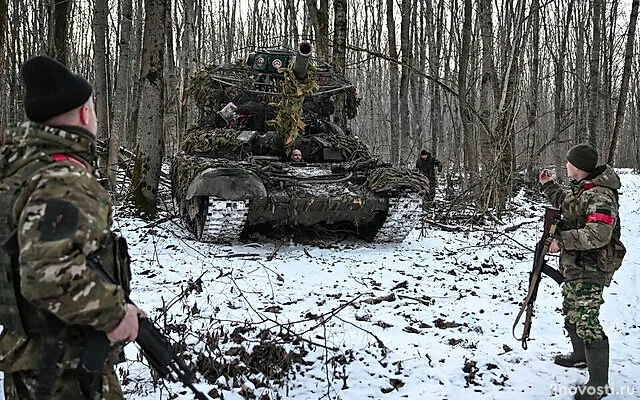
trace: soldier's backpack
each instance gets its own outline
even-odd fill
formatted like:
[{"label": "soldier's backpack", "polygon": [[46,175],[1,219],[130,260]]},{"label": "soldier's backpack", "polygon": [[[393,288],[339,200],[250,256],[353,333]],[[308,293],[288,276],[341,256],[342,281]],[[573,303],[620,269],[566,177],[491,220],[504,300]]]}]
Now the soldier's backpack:
[{"label": "soldier's backpack", "polygon": [[27,331],[39,330],[36,326],[31,326],[29,321],[21,319],[21,315],[34,316],[39,314],[37,308],[24,299],[20,299],[18,261],[19,251],[15,229],[11,214],[15,200],[19,191],[30,176],[39,169],[51,163],[43,160],[32,163],[21,171],[9,177],[5,176],[5,159],[0,169],[0,243],[2,247],[0,254],[0,323],[7,329],[23,335]]}]

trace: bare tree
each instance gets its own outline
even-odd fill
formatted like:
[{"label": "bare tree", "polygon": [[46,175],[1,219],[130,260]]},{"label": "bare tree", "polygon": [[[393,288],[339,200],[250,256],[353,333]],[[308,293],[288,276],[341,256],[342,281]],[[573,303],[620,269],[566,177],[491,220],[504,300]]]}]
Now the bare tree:
[{"label": "bare tree", "polygon": [[68,61],[68,38],[69,34],[68,29],[69,12],[71,1],[60,1],[50,0],[47,5],[49,13],[49,33],[48,42],[49,46],[48,50],[48,54],[62,63],[66,65]]},{"label": "bare tree", "polygon": [[627,101],[631,71],[631,67],[634,50],[634,41],[640,0],[633,0],[628,31],[624,58],[624,62],[620,92],[615,118],[615,123],[611,138],[607,159],[608,165],[614,165],[615,161],[615,157],[618,139],[623,122],[627,105]]},{"label": "bare tree", "polygon": [[139,146],[131,182],[131,190],[136,208],[150,216],[155,216],[157,209],[156,201],[164,149],[164,86],[165,44],[165,20],[168,0],[145,0],[145,17],[144,40],[142,55],[141,91],[138,127]]},{"label": "bare tree", "polygon": [[389,64],[389,82],[390,136],[390,147],[391,163],[396,166],[399,162],[399,153],[401,140],[399,122],[399,103],[398,80],[398,67],[397,62],[399,58],[396,41],[396,31],[394,13],[394,0],[387,0],[387,12],[386,10],[387,22],[389,56],[391,60]]},{"label": "bare tree", "polygon": [[400,36],[401,40],[401,64],[402,62],[401,72],[399,98],[400,124],[400,129],[397,133],[400,137],[400,154],[399,161],[401,166],[405,166],[411,155],[410,146],[412,139],[409,105],[409,85],[411,77],[411,69],[413,54],[411,50],[410,35],[411,12],[412,4],[412,0],[401,0],[401,32]]},{"label": "bare tree", "polygon": [[95,0],[94,5],[94,15],[93,19],[94,33],[94,77],[93,81],[94,91],[94,96],[98,121],[98,138],[105,140],[109,138],[109,119],[108,98],[107,75],[107,48],[106,44],[108,27],[107,17],[108,7],[108,0]]},{"label": "bare tree", "polygon": [[132,20],[132,0],[119,0],[120,14],[120,32],[118,42],[118,56],[117,75],[115,91],[113,98],[113,114],[109,138],[108,165],[108,169],[107,173],[110,186],[115,187],[118,168],[118,158],[122,135],[127,129],[126,119],[127,115],[128,96],[130,79],[130,51]]},{"label": "bare tree", "polygon": [[310,21],[315,33],[315,37],[316,57],[322,62],[327,62],[329,55],[328,45],[329,29],[329,9],[328,0],[319,0],[321,4],[317,5],[317,0],[305,0],[309,16]]},{"label": "bare tree", "polygon": [[468,100],[468,96],[469,90],[467,77],[470,57],[472,24],[472,4],[471,0],[464,0],[464,18],[462,27],[461,42],[461,47],[458,59],[458,77],[457,81],[458,91],[459,110],[462,123],[464,140],[463,145],[464,151],[465,169],[471,173],[476,172],[478,168],[474,129],[472,122],[472,110]]},{"label": "bare tree", "polygon": [[588,142],[597,148],[597,136],[601,125],[600,116],[600,109],[601,101],[599,92],[601,83],[600,78],[601,37],[602,33],[601,23],[604,5],[602,0],[592,0],[591,4],[592,12],[592,40],[589,65],[589,115],[588,119],[589,123]]},{"label": "bare tree", "polygon": [[[334,25],[333,48],[332,64],[341,76],[344,76],[345,70],[346,49],[347,27],[347,0],[334,0]],[[335,95],[335,102],[334,121],[340,126],[346,126],[346,116],[344,112],[345,106],[345,94]]]}]

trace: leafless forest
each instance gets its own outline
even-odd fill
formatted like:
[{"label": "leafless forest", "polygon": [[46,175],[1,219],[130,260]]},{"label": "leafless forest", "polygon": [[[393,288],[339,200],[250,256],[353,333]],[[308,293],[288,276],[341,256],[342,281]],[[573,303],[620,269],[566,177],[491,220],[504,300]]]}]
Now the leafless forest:
[{"label": "leafless forest", "polygon": [[[244,58],[247,52],[263,47],[285,47],[293,50],[299,41],[310,41],[314,47],[314,63],[331,62],[357,86],[361,101],[358,116],[347,123],[353,133],[364,139],[375,153],[396,165],[411,166],[422,148],[430,149],[445,165],[447,176],[459,178],[462,186],[472,188],[478,208],[503,208],[518,181],[531,178],[539,166],[555,164],[562,168],[566,151],[574,143],[586,141],[598,146],[602,161],[620,167],[639,167],[640,95],[640,62],[636,26],[639,0],[235,0],[0,0],[0,122],[4,125],[21,121],[23,89],[19,74],[20,64],[31,55],[48,54],[88,77],[94,83],[101,138],[109,143],[109,165],[117,165],[117,150],[121,144],[137,153],[131,189],[142,208],[153,212],[161,164],[178,150],[180,132],[197,120],[197,110],[182,98],[191,73],[211,63],[228,63]],[[109,168],[110,179],[115,179],[115,168]]]}]

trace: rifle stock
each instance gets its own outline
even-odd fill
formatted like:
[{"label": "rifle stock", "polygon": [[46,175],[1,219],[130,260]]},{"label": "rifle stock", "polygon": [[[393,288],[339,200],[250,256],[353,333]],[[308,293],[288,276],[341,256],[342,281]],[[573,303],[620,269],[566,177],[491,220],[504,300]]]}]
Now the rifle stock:
[{"label": "rifle stock", "polygon": [[[141,349],[150,366],[154,369],[161,378],[176,382],[181,382],[185,387],[189,388],[198,400],[208,400],[208,397],[196,389],[193,384],[195,375],[178,355],[174,347],[166,336],[147,318],[138,318],[139,324],[139,330],[136,342]],[[110,343],[105,333],[100,331],[91,330],[84,350],[80,359],[79,368],[85,375],[94,376],[102,373],[108,354]],[[103,280],[114,283],[113,279],[105,272],[99,262],[88,257],[87,265],[101,276]],[[129,304],[136,305],[126,294],[125,299]]]},{"label": "rifle stock", "polygon": [[[518,313],[512,328],[512,334],[514,338],[521,341],[523,349],[527,350],[528,346],[527,341],[529,340],[534,307],[541,278],[542,273],[546,274],[560,285],[565,280],[561,273],[547,264],[545,258],[557,229],[560,218],[560,210],[548,207],[545,211],[544,224],[544,233],[540,240],[536,245],[533,264],[529,277],[529,285],[528,292]],[[522,335],[518,338],[515,333],[516,328],[524,312],[525,320]]]}]

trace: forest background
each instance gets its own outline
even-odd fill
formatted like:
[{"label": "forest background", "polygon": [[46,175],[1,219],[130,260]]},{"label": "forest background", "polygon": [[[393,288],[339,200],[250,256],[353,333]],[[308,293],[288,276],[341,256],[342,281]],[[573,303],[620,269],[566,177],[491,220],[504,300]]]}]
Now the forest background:
[{"label": "forest background", "polygon": [[478,210],[504,210],[519,182],[534,180],[540,166],[556,165],[556,174],[563,179],[566,149],[579,142],[589,142],[598,148],[602,162],[619,167],[640,168],[640,63],[636,30],[639,0],[236,0],[0,0],[0,122],[3,126],[23,120],[23,87],[20,80],[20,64],[33,55],[48,54],[89,78],[94,85],[100,140],[109,149],[105,170],[114,188],[120,145],[136,152],[130,191],[138,208],[154,216],[162,166],[179,150],[180,134],[199,119],[198,110],[183,97],[190,75],[207,65],[236,62],[255,49],[278,47],[294,49],[301,40],[314,44],[314,63],[330,63],[356,86],[361,99],[358,116],[347,122],[338,97],[333,118],[365,141],[374,153],[395,165],[411,167],[423,147],[444,161],[446,182],[471,195]]}]

